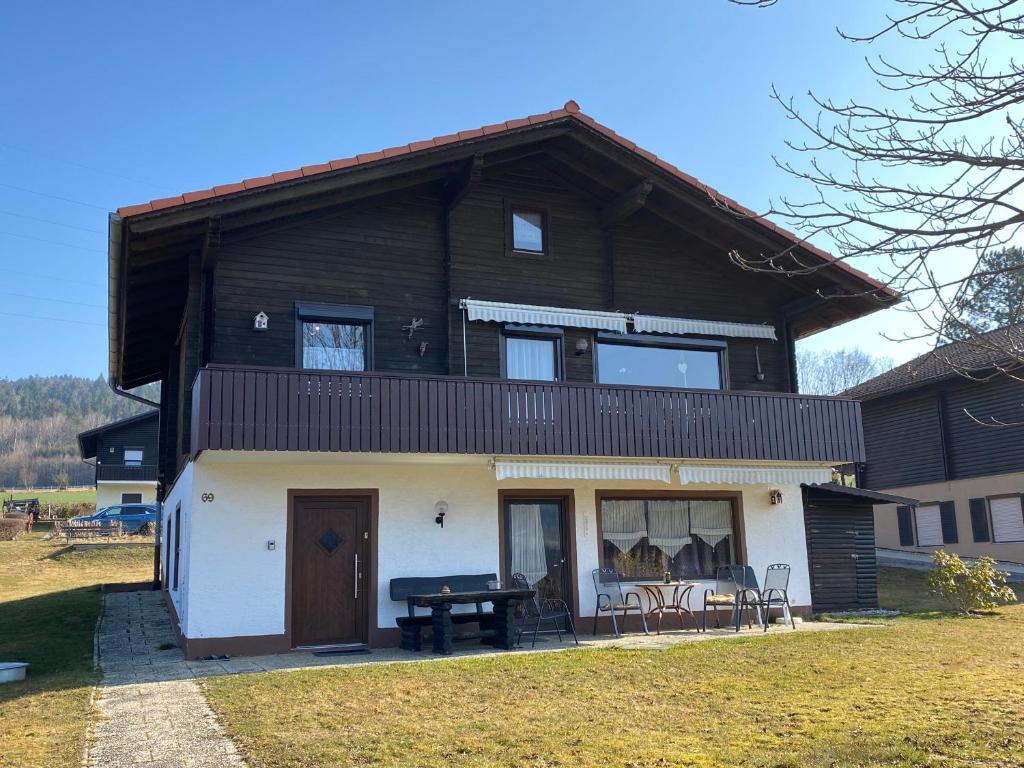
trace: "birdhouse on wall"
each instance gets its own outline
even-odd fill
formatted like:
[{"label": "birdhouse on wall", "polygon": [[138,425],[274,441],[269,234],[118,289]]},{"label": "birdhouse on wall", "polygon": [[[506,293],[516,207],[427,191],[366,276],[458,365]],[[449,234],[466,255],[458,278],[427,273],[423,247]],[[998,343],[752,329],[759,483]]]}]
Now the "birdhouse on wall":
[{"label": "birdhouse on wall", "polygon": [[268,315],[262,311],[259,311],[254,318],[254,330],[259,331],[265,331],[268,327]]}]

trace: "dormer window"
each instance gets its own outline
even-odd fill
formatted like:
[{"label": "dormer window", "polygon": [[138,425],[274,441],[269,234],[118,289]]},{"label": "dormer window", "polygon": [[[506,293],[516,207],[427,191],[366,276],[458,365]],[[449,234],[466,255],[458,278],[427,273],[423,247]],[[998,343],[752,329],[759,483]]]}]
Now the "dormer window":
[{"label": "dormer window", "polygon": [[516,255],[543,255],[548,251],[547,214],[543,209],[533,208],[513,204],[508,207],[508,217],[507,226],[509,235],[508,242],[510,253]]}]

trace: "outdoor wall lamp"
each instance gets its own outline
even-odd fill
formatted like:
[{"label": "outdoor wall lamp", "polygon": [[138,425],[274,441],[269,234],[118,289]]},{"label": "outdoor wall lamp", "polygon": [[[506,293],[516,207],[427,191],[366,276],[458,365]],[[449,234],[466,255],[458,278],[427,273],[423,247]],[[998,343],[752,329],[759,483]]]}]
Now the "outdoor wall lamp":
[{"label": "outdoor wall lamp", "polygon": [[589,348],[589,341],[585,338],[582,337],[576,340],[575,347],[575,355],[582,355],[586,353]]},{"label": "outdoor wall lamp", "polygon": [[441,500],[435,503],[435,523],[439,525],[443,528],[444,526],[444,518],[448,510],[448,502]]},{"label": "outdoor wall lamp", "polygon": [[783,501],[783,495],[781,490],[776,489],[772,489],[770,492],[770,503],[773,505],[781,505]]}]

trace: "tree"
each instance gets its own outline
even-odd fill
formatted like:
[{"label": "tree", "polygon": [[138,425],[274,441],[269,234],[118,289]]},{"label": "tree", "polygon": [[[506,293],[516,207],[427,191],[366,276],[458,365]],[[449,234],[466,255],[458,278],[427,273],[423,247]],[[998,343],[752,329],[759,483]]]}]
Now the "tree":
[{"label": "tree", "polygon": [[59,490],[63,491],[67,490],[69,483],[69,474],[65,468],[61,468],[56,478],[56,482]]},{"label": "tree", "polygon": [[891,358],[876,357],[858,348],[851,348],[822,352],[800,350],[797,355],[799,389],[802,393],[824,395],[835,395],[878,375],[892,368],[893,362]]},{"label": "tree", "polygon": [[948,337],[958,339],[968,339],[975,335],[1024,321],[1024,248],[1011,247],[983,253],[979,262],[980,271],[990,273],[990,276],[974,278],[966,282],[955,303],[959,320],[949,322],[944,330]]},{"label": "tree", "polygon": [[[987,314],[994,307],[969,301],[977,289],[992,285],[1018,286],[1023,279],[1021,262],[1004,256],[1024,239],[1024,57],[1014,58],[1024,37],[1024,0],[891,0],[894,9],[873,31],[858,35],[839,30],[840,39],[864,46],[887,39],[899,40],[901,55],[927,45],[929,64],[909,67],[881,56],[866,61],[878,89],[868,102],[808,94],[805,104],[783,96],[773,85],[773,96],[804,137],[787,143],[791,156],[775,163],[806,185],[809,193],[801,200],[783,199],[765,213],[780,217],[807,237],[830,237],[840,259],[850,262],[880,254],[888,258],[885,281],[902,294],[939,344],[955,333],[975,338],[977,325],[1005,322],[1006,317]],[[824,262],[808,262],[794,246],[775,253],[732,252],[732,261],[745,269],[797,275],[834,267]],[[731,0],[738,5],[773,6],[778,0]],[[1024,351],[1012,348],[1005,350],[1013,364],[1024,364]]]}]

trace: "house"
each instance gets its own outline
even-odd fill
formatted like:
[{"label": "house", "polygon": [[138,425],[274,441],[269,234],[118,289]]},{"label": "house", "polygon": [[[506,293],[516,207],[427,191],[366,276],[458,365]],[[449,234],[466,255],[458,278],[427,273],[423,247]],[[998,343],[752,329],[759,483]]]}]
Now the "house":
[{"label": "house", "polygon": [[867,462],[861,476],[863,485],[922,500],[919,505],[878,505],[875,514],[877,544],[884,552],[915,553],[920,560],[939,547],[966,556],[989,555],[1001,561],[1024,563],[1024,517],[1021,500],[1024,489],[1024,382],[1018,373],[1004,372],[1012,363],[1007,350],[1024,350],[1024,327],[1018,325],[995,330],[970,340],[951,342],[843,393],[862,400]]},{"label": "house", "polygon": [[[629,581],[673,576],[709,580],[722,563],[792,564],[791,599],[803,614],[812,607],[801,484],[828,482],[833,465],[864,460],[858,402],[795,394],[794,342],[897,300],[884,286],[776,227],[588,117],[571,101],[557,111],[123,208],[109,220],[110,372],[116,387],[161,381],[159,478],[164,512],[163,567],[169,605],[188,656],[274,652],[301,646],[398,645],[396,619],[408,610],[389,598],[391,578],[520,571],[546,596],[563,596],[582,626],[596,613],[592,569],[615,565]],[[776,252],[794,248],[800,259],[828,267],[785,279],[744,271],[730,262],[729,251]]]},{"label": "house", "polygon": [[154,409],[141,414],[84,431],[77,436],[80,455],[84,461],[95,459],[95,480],[98,509],[122,503],[154,503],[157,499],[157,461],[159,412]]}]

